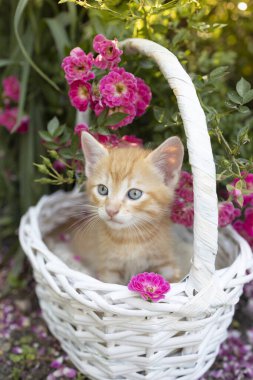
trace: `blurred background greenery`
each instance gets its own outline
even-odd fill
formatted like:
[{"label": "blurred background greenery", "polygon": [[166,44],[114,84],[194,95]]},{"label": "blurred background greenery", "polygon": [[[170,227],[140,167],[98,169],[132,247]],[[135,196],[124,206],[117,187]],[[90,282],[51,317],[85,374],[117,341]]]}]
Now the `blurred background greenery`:
[{"label": "blurred background greenery", "polygon": [[[108,38],[116,38],[120,40],[130,37],[148,38],[160,43],[174,52],[193,79],[206,114],[216,162],[219,179],[226,180],[236,176],[241,169],[252,170],[252,139],[253,119],[251,109],[253,96],[248,83],[240,80],[241,76],[252,83],[253,69],[253,25],[252,21],[253,1],[247,0],[242,2],[234,0],[223,1],[213,0],[202,1],[192,0],[171,1],[153,0],[127,0],[61,1],[59,5],[55,0],[0,0],[1,13],[0,32],[0,57],[1,80],[8,75],[15,75],[21,80],[21,96],[19,104],[19,121],[24,113],[30,116],[29,130],[27,134],[9,133],[5,128],[0,126],[0,233],[1,245],[12,248],[10,254],[17,251],[17,230],[21,216],[30,205],[34,204],[41,195],[56,190],[52,186],[38,183],[33,181],[40,176],[33,163],[41,162],[40,155],[46,155],[39,132],[47,129],[47,123],[55,116],[72,131],[75,125],[75,110],[69,103],[64,75],[60,67],[61,61],[74,46],[79,46],[86,52],[90,51],[93,36],[101,32]],[[130,57],[122,62],[128,70],[141,77],[150,85],[153,95],[151,107],[140,120],[136,120],[132,126],[119,130],[119,134],[133,134],[144,139],[145,143],[156,145],[167,137],[175,134],[184,136],[182,124],[175,100],[161,75],[153,63],[141,57]]]}]

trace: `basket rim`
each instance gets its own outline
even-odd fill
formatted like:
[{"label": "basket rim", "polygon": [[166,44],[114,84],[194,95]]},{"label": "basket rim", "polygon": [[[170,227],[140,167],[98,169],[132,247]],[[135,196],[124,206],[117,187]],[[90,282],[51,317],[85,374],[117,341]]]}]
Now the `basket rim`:
[{"label": "basket rim", "polygon": [[[156,312],[170,312],[181,313],[180,307],[175,305],[176,296],[179,294],[185,298],[185,303],[189,300],[196,298],[201,292],[190,298],[185,290],[187,283],[184,279],[177,283],[172,283],[171,290],[162,302],[154,303],[149,303],[141,299],[137,293],[129,291],[126,285],[122,285],[103,282],[89,275],[75,269],[70,268],[56,255],[47,246],[43,241],[39,223],[39,218],[44,206],[53,200],[55,205],[58,197],[60,203],[63,197],[74,196],[79,194],[76,190],[69,192],[65,192],[61,190],[49,195],[43,196],[36,205],[30,208],[22,218],[19,231],[19,236],[22,247],[35,269],[36,269],[39,259],[30,254],[32,247],[41,252],[41,251],[48,261],[45,265],[48,271],[53,271],[56,276],[63,276],[84,286],[87,292],[98,293],[102,291],[110,295],[113,302],[121,299],[121,302],[131,299],[132,306],[135,307],[135,300],[143,311],[139,314],[137,309],[132,310],[134,315],[146,315],[146,312],[158,314]],[[224,268],[215,271],[215,279],[218,283],[219,288],[223,289],[240,286],[251,279],[253,279],[253,261],[251,249],[245,239],[238,234],[231,226],[222,229],[228,233],[237,242],[239,249],[238,255],[232,264]],[[242,268],[243,274],[238,276],[238,268]],[[252,269],[252,273],[246,275],[246,270]],[[26,236],[29,229],[29,240]],[[203,293],[207,290],[203,288]],[[126,311],[124,308],[124,315]]]}]

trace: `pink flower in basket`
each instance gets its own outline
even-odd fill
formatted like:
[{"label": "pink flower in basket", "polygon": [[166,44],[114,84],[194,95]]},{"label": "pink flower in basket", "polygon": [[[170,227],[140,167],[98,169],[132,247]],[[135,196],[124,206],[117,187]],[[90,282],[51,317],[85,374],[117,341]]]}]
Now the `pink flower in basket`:
[{"label": "pink flower in basket", "polygon": [[77,80],[70,84],[70,86],[69,95],[71,103],[74,107],[80,111],[86,111],[88,107],[90,100],[90,96],[91,86],[89,83],[81,81],[82,80]]},{"label": "pink flower in basket", "polygon": [[170,290],[170,285],[160,274],[144,272],[136,275],[132,277],[128,285],[128,289],[132,291],[138,292],[144,300],[156,302],[160,300],[165,298],[165,294]]},{"label": "pink flower in basket", "polygon": [[109,107],[126,106],[128,107],[130,104],[134,104],[136,100],[136,96],[137,88],[136,79],[133,74],[127,72],[122,68],[118,69],[115,69],[101,79],[99,85],[99,90],[102,96],[104,104]]},{"label": "pink flower in basket", "polygon": [[3,86],[3,97],[8,99],[4,99],[5,103],[8,104],[10,99],[11,101],[17,102],[19,101],[20,91],[20,84],[18,79],[14,76],[11,76],[4,78],[2,82]]},{"label": "pink flower in basket", "polygon": [[121,61],[120,56],[122,55],[123,51],[118,48],[116,39],[112,40],[109,40],[105,38],[102,34],[97,34],[93,41],[93,47],[96,52],[99,53],[94,62],[94,65],[101,69],[111,69],[117,66],[120,61]]},{"label": "pink flower in basket", "polygon": [[72,49],[69,56],[65,57],[62,62],[62,67],[65,72],[65,78],[69,84],[77,80],[87,81],[95,78],[95,74],[91,71],[94,59],[92,53],[87,54],[79,47],[75,47],[77,48]]}]

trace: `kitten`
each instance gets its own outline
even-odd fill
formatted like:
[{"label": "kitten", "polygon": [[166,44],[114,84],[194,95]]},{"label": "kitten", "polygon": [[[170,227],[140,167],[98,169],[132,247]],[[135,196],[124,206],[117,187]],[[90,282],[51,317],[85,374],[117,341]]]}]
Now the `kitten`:
[{"label": "kitten", "polygon": [[91,227],[75,240],[75,244],[78,248],[79,253],[89,263],[99,279],[106,282],[126,284],[132,275],[146,271],[153,271],[161,274],[166,278],[173,281],[179,278],[180,272],[176,266],[176,261],[173,246],[169,206],[173,200],[174,190],[180,174],[184,151],[182,143],[178,137],[171,137],[153,151],[138,147],[128,147],[107,149],[88,133],[82,132],[82,147],[85,158],[85,173],[87,177],[86,188],[88,198],[90,203]]}]

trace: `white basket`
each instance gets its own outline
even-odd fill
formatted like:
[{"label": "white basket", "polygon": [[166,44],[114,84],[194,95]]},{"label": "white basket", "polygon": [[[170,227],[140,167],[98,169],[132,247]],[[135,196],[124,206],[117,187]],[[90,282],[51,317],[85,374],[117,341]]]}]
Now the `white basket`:
[{"label": "white basket", "polygon": [[252,253],[248,243],[231,228],[223,229],[219,239],[219,260],[223,265],[223,269],[215,270],[218,237],[216,184],[215,169],[205,117],[191,80],[173,54],[161,46],[151,41],[140,39],[129,39],[120,43],[127,53],[138,52],[154,59],[176,95],[187,138],[187,144],[194,180],[194,258],[189,276],[182,282],[174,284],[163,302],[151,303],[144,301],[135,293],[128,291],[126,286],[103,283],[83,273],[71,269],[52,252],[48,248],[42,240],[43,234],[68,219],[73,202],[81,194],[59,192],[44,197],[22,217],[20,228],[20,242],[32,265],[37,284],[36,289],[43,315],[51,331],[59,341],[77,368],[91,379],[137,380],[141,379],[158,380],[196,380],[213,364],[221,342],[226,338],[227,328],[231,321],[236,304],[242,292],[243,284],[253,278],[252,271]]}]

